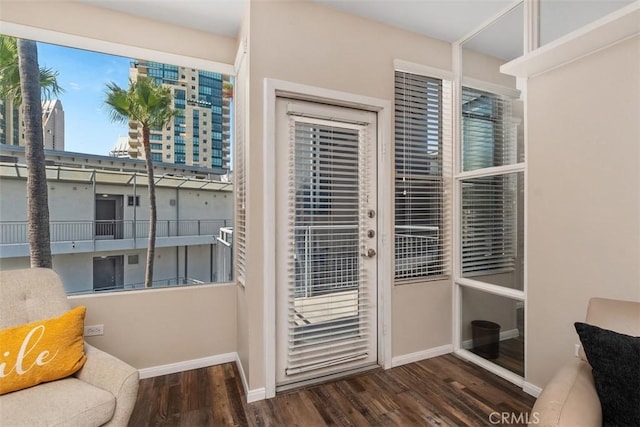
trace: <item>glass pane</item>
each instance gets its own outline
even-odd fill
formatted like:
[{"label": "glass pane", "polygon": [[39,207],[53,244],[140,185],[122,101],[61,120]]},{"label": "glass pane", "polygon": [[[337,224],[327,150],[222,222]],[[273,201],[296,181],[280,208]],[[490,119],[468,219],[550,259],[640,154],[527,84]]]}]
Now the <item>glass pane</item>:
[{"label": "glass pane", "polygon": [[467,171],[496,166],[508,165],[524,161],[522,104],[515,77],[502,74],[499,67],[523,54],[523,8],[521,4],[465,42],[462,47],[462,78],[461,111],[462,115],[461,128],[462,149],[460,150],[462,170]]},{"label": "glass pane", "polygon": [[461,227],[462,248],[461,255],[462,276],[505,287],[522,290],[524,282],[524,175],[522,171],[510,174],[475,178],[462,181],[462,204]]},{"label": "glass pane", "polygon": [[542,0],[540,3],[540,45],[542,46],[605,16],[634,2],[632,0],[583,1],[568,1]]},{"label": "glass pane", "polygon": [[513,119],[512,106],[512,99],[507,96],[499,95],[484,91],[463,87],[462,92],[462,165],[464,171],[513,164],[517,162],[517,130],[516,123]]},{"label": "glass pane", "polygon": [[399,280],[443,276],[447,268],[443,214],[445,201],[443,171],[445,137],[443,127],[443,123],[447,100],[446,94],[448,85],[438,79],[397,71],[395,75],[395,264],[395,278]]},{"label": "glass pane", "polygon": [[[131,84],[150,79],[169,91],[170,98],[164,107],[182,112],[153,126],[149,138],[154,162],[163,162],[162,169],[156,168],[156,193],[158,214],[156,236],[164,241],[156,244],[156,259],[152,287],[162,287],[226,281],[233,280],[233,186],[242,175],[237,170],[229,176],[234,140],[231,134],[234,119],[233,77],[178,64],[165,64],[141,58],[132,58],[37,42],[38,63],[47,67],[55,78],[49,79],[42,92],[51,98],[42,103],[42,121],[48,181],[53,190],[48,193],[51,242],[72,242],[53,255],[54,268],[62,276],[67,293],[88,293],[107,290],[144,288],[146,249],[135,244],[134,239],[145,239],[149,231],[149,206],[145,171],[142,125],[125,117],[124,122],[116,121],[105,104],[106,92],[119,93],[108,81],[127,91]],[[22,112],[10,99],[0,99],[0,142],[22,146],[26,143]],[[12,155],[12,175],[20,174],[17,179],[5,179],[7,172],[1,169],[2,205],[25,205],[24,189],[26,177],[24,155]],[[14,209],[0,222],[0,242],[24,245],[27,241],[25,214]],[[140,259],[138,263],[123,262],[126,258],[111,252],[131,248],[126,255]],[[0,35],[5,43],[14,46],[16,38]],[[113,280],[104,278],[114,272],[120,275],[123,267],[125,273]],[[172,219],[178,207],[181,213],[179,219]],[[201,157],[208,146],[216,149]],[[93,283],[92,268],[98,272]],[[54,90],[58,83],[63,92]],[[9,192],[4,191],[6,185],[12,187]]]},{"label": "glass pane", "polygon": [[519,4],[508,13],[484,28],[473,37],[464,42],[463,49],[463,75],[512,87],[504,82],[510,81],[516,82],[513,77],[500,74],[498,69],[501,64],[522,56],[524,47],[523,30],[523,4]]},{"label": "glass pane", "polygon": [[482,357],[519,375],[524,377],[524,323],[525,319],[524,302],[484,292],[470,288],[462,287],[462,299],[461,348],[466,349]]},{"label": "glass pane", "polygon": [[[319,336],[323,340],[326,336],[326,330],[344,323],[357,329],[359,278],[360,274],[359,243],[359,221],[360,215],[359,198],[359,130],[300,122],[295,124],[295,168],[294,172],[296,193],[295,202],[295,242],[296,247],[295,278],[292,319],[297,325],[295,335],[310,341],[310,331],[319,328]],[[299,343],[295,337],[294,345]]]}]

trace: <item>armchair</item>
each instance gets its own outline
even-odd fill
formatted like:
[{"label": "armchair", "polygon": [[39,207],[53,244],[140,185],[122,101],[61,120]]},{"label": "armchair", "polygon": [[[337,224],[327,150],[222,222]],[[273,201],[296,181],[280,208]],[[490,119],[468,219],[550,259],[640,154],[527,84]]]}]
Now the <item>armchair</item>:
[{"label": "armchair", "polygon": [[[548,427],[563,426],[602,426],[603,420],[600,400],[595,385],[591,367],[582,348],[579,353],[579,357],[572,360],[561,368],[543,390],[532,409],[532,414],[536,414],[536,422],[531,424]],[[592,298],[589,302],[586,317],[586,323],[606,329],[629,335],[636,336],[640,335],[640,303],[600,298]]]},{"label": "armchair", "polygon": [[[78,371],[69,377],[1,395],[0,400],[0,425],[15,426],[42,426],[46,425],[67,426],[126,426],[136,401],[139,379],[138,370],[85,342],[86,364]],[[0,329],[56,317],[71,309],[59,277],[53,270],[36,268],[0,272]]]}]

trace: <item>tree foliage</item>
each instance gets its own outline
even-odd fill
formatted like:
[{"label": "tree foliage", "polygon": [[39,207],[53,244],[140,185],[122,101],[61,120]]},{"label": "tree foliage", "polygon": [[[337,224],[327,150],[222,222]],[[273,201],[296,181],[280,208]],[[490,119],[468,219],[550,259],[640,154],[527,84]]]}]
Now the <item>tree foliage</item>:
[{"label": "tree foliage", "polygon": [[150,143],[150,129],[158,127],[162,128],[170,123],[174,116],[181,114],[181,111],[173,109],[173,98],[171,89],[164,87],[147,76],[141,76],[136,80],[131,80],[128,89],[122,88],[113,82],[107,84],[105,104],[107,106],[110,119],[114,122],[119,123],[137,122],[142,128],[143,144],[148,177],[148,188],[150,211],[147,256],[145,278],[145,287],[151,287],[153,283],[153,276],[157,215],[154,174]]},{"label": "tree foliage", "polygon": [[[0,98],[10,100],[16,105],[20,105],[23,98],[20,83],[20,79],[18,55],[18,46],[16,38],[4,35],[0,35]],[[38,81],[41,89],[41,95],[42,99],[51,99],[58,96],[64,92],[58,82],[59,72],[46,67],[39,67]]]}]

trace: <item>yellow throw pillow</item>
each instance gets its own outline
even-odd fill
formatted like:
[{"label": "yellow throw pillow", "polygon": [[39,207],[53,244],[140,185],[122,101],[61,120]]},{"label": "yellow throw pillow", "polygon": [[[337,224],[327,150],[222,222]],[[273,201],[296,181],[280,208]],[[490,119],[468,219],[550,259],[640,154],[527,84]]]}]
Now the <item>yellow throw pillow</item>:
[{"label": "yellow throw pillow", "polygon": [[86,360],[83,337],[84,323],[86,308],[82,306],[73,309],[58,317],[0,330],[0,395],[30,387],[38,384],[63,378],[76,372],[83,366]]}]

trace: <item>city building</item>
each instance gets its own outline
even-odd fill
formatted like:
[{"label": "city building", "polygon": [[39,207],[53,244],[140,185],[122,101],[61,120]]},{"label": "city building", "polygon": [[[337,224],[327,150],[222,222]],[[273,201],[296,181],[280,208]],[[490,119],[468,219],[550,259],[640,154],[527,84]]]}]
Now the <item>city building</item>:
[{"label": "city building", "polygon": [[53,100],[46,100],[42,102],[42,120],[44,144],[44,148],[47,149],[57,151],[64,151],[65,147],[65,127],[64,112],[61,101],[58,99]]},{"label": "city building", "polygon": [[[130,154],[131,148],[129,144],[129,137],[125,136],[121,136],[117,138],[117,139],[115,144],[113,148],[109,153],[109,157],[126,158],[131,158]],[[137,156],[137,150],[136,153]]]},{"label": "city building", "polygon": [[[64,112],[62,104],[58,98],[53,100],[42,100],[42,107],[43,144],[45,149],[63,151],[65,146],[65,129]],[[22,112],[9,100],[0,100],[0,144],[19,146],[25,146],[24,124],[22,118]]]},{"label": "city building", "polygon": [[[143,287],[148,233],[148,214],[147,180],[144,161],[49,150],[45,150],[48,180],[51,243],[54,269],[63,277],[67,293],[90,293],[100,291]],[[153,287],[160,287],[231,280],[231,244],[233,207],[232,184],[209,169],[194,167],[162,164],[155,168],[158,219]],[[26,168],[23,148],[4,145],[0,147],[0,185],[3,201],[0,205],[0,269],[29,267],[29,247],[26,231]]]},{"label": "city building", "polygon": [[[131,63],[130,79],[135,80],[140,76],[148,76],[172,90],[175,109],[182,111],[180,115],[174,117],[169,125],[164,128],[151,130],[150,141],[153,160],[167,163],[184,164],[230,170],[230,99],[223,95],[223,85],[230,82],[230,77],[223,74],[149,61],[137,60]],[[144,149],[142,145],[142,129],[136,122],[129,122],[129,155],[134,158],[145,158]]]}]

